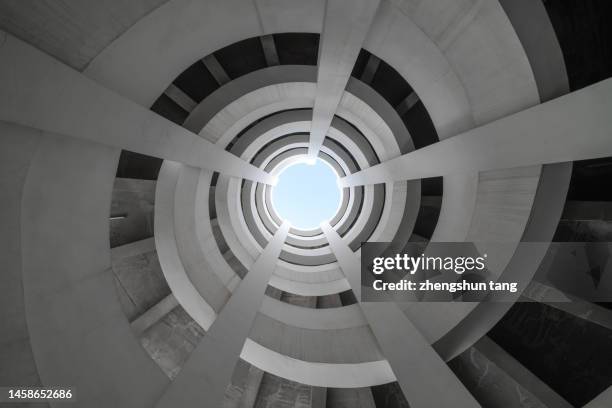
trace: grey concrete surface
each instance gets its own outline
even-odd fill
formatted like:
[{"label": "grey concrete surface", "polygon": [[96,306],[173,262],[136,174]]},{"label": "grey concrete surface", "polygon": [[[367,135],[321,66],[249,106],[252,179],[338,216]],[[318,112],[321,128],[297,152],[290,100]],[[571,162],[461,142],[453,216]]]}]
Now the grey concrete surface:
[{"label": "grey concrete surface", "polygon": [[334,115],[337,109],[369,28],[375,16],[379,0],[357,0],[350,2],[350,7],[345,0],[327,0],[326,4],[322,31],[319,45],[317,81],[317,92],[313,109],[312,126],[310,131],[309,156],[316,157],[326,135]]},{"label": "grey concrete surface", "polygon": [[[609,112],[612,106],[612,80],[606,80],[599,83],[458,135],[427,147],[343,178],[342,185],[369,184],[393,180],[403,180],[477,171],[481,171],[604,157],[612,155],[612,139],[610,133],[612,122]],[[577,138],[578,133],[584,137]]]},{"label": "grey concrete surface", "polygon": [[110,215],[110,244],[112,248],[153,237],[154,233],[153,211],[154,207],[155,187],[155,181],[120,178],[116,178],[113,188]]},{"label": "grey concrete surface", "polygon": [[552,406],[567,407],[567,405],[546,405],[527,389],[512,378],[506,372],[478,350],[472,347],[449,363],[449,365],[470,391],[484,406],[494,407],[515,408],[529,407],[534,408],[544,408]]},{"label": "grey concrete surface", "polygon": [[21,226],[22,208],[21,203],[23,191],[31,161],[38,149],[41,140],[36,133],[19,126],[0,122],[0,187],[2,191],[2,200],[0,200],[0,222],[4,231],[0,236],[0,243],[3,249],[0,254],[3,270],[0,276],[0,384],[41,385],[33,353],[27,319],[24,286],[22,276],[22,263]]},{"label": "grey concrete surface", "polygon": [[[211,173],[203,170],[188,166],[182,166],[175,188],[173,221],[176,241],[178,252],[187,275],[202,298],[218,313],[227,302],[231,294],[228,282],[224,282],[222,278],[225,271],[219,267],[219,263],[209,260],[214,257],[210,255],[210,245],[203,247],[197,230],[204,230],[207,225],[198,226],[207,223],[207,219],[198,215],[198,206],[207,205],[209,189],[207,184],[201,181],[210,180]],[[212,231],[208,230],[209,235],[204,238],[212,239]],[[205,253],[205,248],[209,249]]]},{"label": "grey concrete surface", "polygon": [[116,148],[120,148],[157,157],[174,160],[199,167],[222,171],[226,174],[266,182],[271,182],[267,174],[181,127],[101,86],[88,78],[8,34],[1,33],[7,37],[0,45],[0,58],[8,63],[0,65],[0,87],[3,97],[0,107],[0,120],[17,123],[46,131],[87,140]]},{"label": "grey concrete surface", "polygon": [[121,259],[117,259],[113,257],[112,266],[112,273],[118,295],[127,318],[131,322],[140,316],[163,299],[171,294],[170,289],[167,284],[161,269],[156,251],[153,250],[125,257]]},{"label": "grey concrete surface", "polygon": [[[2,180],[8,199],[0,204],[11,239],[0,256],[10,272],[2,277],[2,301],[0,343],[11,352],[0,354],[0,364],[22,364],[23,370],[8,373],[0,367],[0,378],[38,383],[73,381],[88,406],[152,406],[169,382],[138,344],[128,321],[143,311],[123,313],[111,277],[112,266],[143,305],[155,304],[140,289],[159,299],[162,293],[131,280],[130,274],[157,268],[153,251],[116,257],[108,247],[108,221],[113,174],[120,147],[244,177],[270,181],[267,175],[222,150],[249,123],[278,109],[315,106],[317,127],[336,112],[356,124],[385,163],[377,169],[392,167],[393,159],[410,148],[397,142],[398,128],[363,94],[345,91],[346,79],[361,45],[391,64],[415,89],[408,103],[419,99],[427,107],[442,142],[426,148],[395,160],[407,172],[413,159],[420,169],[397,179],[444,173],[444,198],[434,240],[549,238],[547,226],[561,210],[540,204],[536,192],[552,193],[540,163],[612,154],[609,119],[611,82],[595,85],[606,90],[595,98],[587,91],[548,104],[530,109],[540,99],[551,99],[566,89],[549,62],[561,60],[548,23],[537,40],[527,34],[542,22],[542,5],[527,20],[519,18],[534,8],[525,1],[452,0],[388,1],[367,3],[373,21],[347,34],[347,26],[328,22],[349,20],[360,8],[345,1],[255,0],[172,0],[157,8],[158,0],[109,7],[126,12],[115,18],[97,6],[69,5],[63,15],[42,0],[30,14],[14,14],[25,26],[10,25],[13,33],[79,69],[93,58],[83,76],[11,36],[0,33],[0,83],[0,118],[33,128],[0,123]],[[244,263],[251,267],[265,240],[254,243],[239,216],[239,180],[224,180],[219,185],[216,206],[220,215],[209,228],[193,224],[208,217],[208,178],[198,171],[182,172],[168,161],[159,177],[173,181],[160,191],[159,215],[166,218],[156,233],[165,274],[180,303],[202,302],[187,311],[208,328],[216,316],[232,341],[206,336],[160,405],[200,402],[207,389],[224,389],[227,371],[221,357],[243,358],[256,365],[244,405],[288,402],[271,396],[288,381],[268,381],[270,392],[257,399],[263,369],[298,382],[289,401],[313,405],[313,386],[365,387],[397,380],[405,387],[409,369],[420,374],[406,395],[416,407],[434,403],[475,406],[429,345],[437,339],[436,349],[445,359],[466,349],[504,313],[506,308],[463,305],[405,311],[412,321],[396,311],[371,310],[368,315],[389,362],[376,355],[365,364],[356,360],[372,354],[355,343],[333,343],[334,335],[312,335],[305,332],[354,329],[360,321],[353,307],[314,310],[316,296],[336,296],[354,283],[354,277],[344,278],[337,264],[308,267],[279,262],[263,271],[292,304],[263,301],[262,314],[277,321],[254,327],[253,334],[287,333],[284,339],[245,339],[255,307],[235,319],[221,320],[236,304],[253,300],[254,296],[243,296],[256,269],[235,289],[243,275],[229,265]],[[195,104],[168,85],[188,65],[224,46],[249,37],[266,34],[268,63],[275,63],[269,34],[288,31],[322,33],[317,96],[311,80],[290,89],[279,76],[275,87],[251,89],[233,87],[224,97],[212,98],[201,127],[194,134],[170,125],[145,109],[164,92],[189,111]],[[144,347],[168,376],[175,377],[199,340],[197,325],[184,311],[180,317],[162,313],[170,306],[163,306],[148,320]],[[393,238],[407,196],[401,183],[388,183],[382,219],[371,232],[375,239]],[[426,400],[424,381],[448,386],[458,401]],[[369,193],[363,215],[342,243],[359,240],[376,197]],[[205,387],[199,362],[214,361],[217,371]],[[496,267],[512,271],[523,266],[510,251]],[[341,249],[340,267],[346,272],[353,267],[358,255]],[[213,235],[222,228],[234,235],[220,252]],[[389,341],[391,334],[410,339],[408,351]],[[331,405],[355,398],[336,397],[354,392],[327,393]],[[178,272],[191,300],[183,298],[174,272]],[[575,138],[586,122],[595,118],[584,139]],[[35,29],[27,24],[49,17],[50,25]],[[542,133],[541,146],[531,149],[533,132]],[[61,24],[72,17],[88,27]],[[592,402],[606,405],[609,391]],[[96,25],[109,23],[109,31],[95,32]],[[330,346],[313,359],[312,347],[323,348]],[[478,157],[469,157],[467,150],[477,147]],[[185,329],[186,336],[173,332],[174,326]],[[351,361],[345,353],[360,350]],[[206,308],[203,320],[196,308]],[[500,149],[507,158],[491,154]],[[347,352],[334,349],[349,344]],[[219,355],[203,355],[219,349]]]},{"label": "grey concrete surface", "polygon": [[609,406],[612,400],[612,387],[609,387],[603,392],[584,406],[584,408],[605,408]]},{"label": "grey concrete surface", "polygon": [[[62,384],[79,390],[80,400],[93,407],[120,406],[148,407],[157,399],[167,380],[138,343],[120,306],[112,281],[108,221],[110,199],[119,151],[90,142],[49,134],[42,134],[37,130],[17,127],[20,131],[39,139],[38,147],[28,164],[28,175],[23,184],[20,219],[24,303],[32,349],[42,384]],[[75,190],[80,192],[79,199],[74,201],[72,194]],[[20,143],[27,143],[29,138],[20,138]]]},{"label": "grey concrete surface", "polygon": [[135,25],[102,51],[89,65],[84,73],[89,77],[143,106],[150,106],[176,76],[195,61],[223,47],[244,39],[266,34],[292,32],[321,33],[325,1],[317,0],[306,2],[302,0],[210,0],[174,0],[157,9],[139,21]]},{"label": "grey concrete surface", "polygon": [[342,306],[338,295],[333,295],[333,302],[329,301],[332,307],[312,309],[294,305],[287,305],[280,303],[282,301],[266,296],[263,300],[260,313],[287,325],[298,327],[318,330],[331,329],[338,329],[362,326],[366,324],[362,313],[357,305]]},{"label": "grey concrete surface", "polygon": [[130,323],[131,327],[137,335],[140,334],[159,321],[163,317],[179,305],[176,299],[172,294],[170,294],[164,298]]},{"label": "grey concrete surface", "polygon": [[327,389],[326,407],[331,408],[346,408],[350,407],[369,408],[376,408],[376,405],[372,395],[371,390],[367,387],[363,388],[354,388],[350,389],[342,388],[331,388]]},{"label": "grey concrete surface", "polygon": [[[447,406],[464,407],[476,407],[481,406],[455,376],[446,364],[412,323],[401,311],[395,303],[360,303],[362,310],[377,340],[383,354],[388,360],[409,404],[413,407]],[[328,225],[324,224],[322,228],[355,295],[359,300],[361,284],[361,266],[358,258],[337,233]],[[439,393],[431,392],[430,384],[441,384],[445,392]],[[413,375],[418,372],[418,376]]]},{"label": "grey concrete surface", "polygon": [[234,294],[219,315],[184,367],[180,374],[166,391],[156,406],[163,407],[188,406],[198,404],[217,408],[222,403],[225,389],[231,378],[232,373],[254,318],[263,298],[266,285],[272,272],[289,228],[288,224],[284,224],[277,232],[262,254],[258,258]]},{"label": "grey concrete surface", "polygon": [[501,369],[501,371],[516,381],[522,387],[542,402],[545,406],[549,407],[570,408],[571,404],[565,400],[555,391],[494,342],[486,335],[472,346],[487,359]]},{"label": "grey concrete surface", "polygon": [[152,360],[156,362],[169,379],[173,380],[178,374],[189,357],[197,345],[205,334],[204,330],[192,319],[179,304],[166,313],[139,335],[139,339],[142,346],[149,354]]},{"label": "grey concrete surface", "polygon": [[253,408],[264,408],[278,406],[283,406],[299,408],[311,408],[312,400],[312,387],[278,377],[265,372],[262,379],[259,392]]},{"label": "grey concrete surface", "polygon": [[0,27],[24,40],[76,69],[81,70],[106,47],[140,19],[168,0],[139,0],[135,1],[102,3],[98,1],[82,1],[71,3],[62,3],[47,0],[30,3],[26,8],[21,1],[5,1],[0,4]]},{"label": "grey concrete surface", "polygon": [[208,330],[217,316],[215,309],[201,296],[186,272],[177,244],[174,216],[175,216],[175,193],[182,166],[178,163],[165,160],[158,176],[155,201],[156,205],[155,212],[155,241],[160,264],[168,285],[179,303],[204,330]]},{"label": "grey concrete surface", "polygon": [[260,313],[255,319],[249,335],[249,339],[268,349],[286,356],[314,363],[352,364],[366,362],[379,361],[384,358],[370,329],[367,325],[356,326],[345,328],[305,328],[292,324],[286,324]]}]

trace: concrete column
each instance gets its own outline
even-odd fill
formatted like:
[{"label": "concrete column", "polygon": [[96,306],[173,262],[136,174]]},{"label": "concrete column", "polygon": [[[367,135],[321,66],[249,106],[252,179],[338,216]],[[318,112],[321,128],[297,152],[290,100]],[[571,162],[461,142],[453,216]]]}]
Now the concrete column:
[{"label": "concrete column", "polygon": [[0,30],[0,108],[0,120],[33,128],[49,133],[68,136],[183,163],[196,167],[217,171],[227,175],[271,184],[272,179],[266,172],[253,166],[205,139],[137,104],[109,90],[33,47]]},{"label": "concrete column", "polygon": [[401,180],[406,180],[473,172],[588,159],[612,156],[612,78],[583,89],[468,131],[353,174],[341,179],[341,186],[362,185]]},{"label": "concrete column", "polygon": [[[360,303],[363,313],[392,369],[403,392],[411,407],[415,408],[426,407],[462,407],[471,408],[480,406],[459,380],[412,323],[394,303]],[[327,238],[340,266],[351,286],[358,300],[361,292],[360,261],[356,255],[329,224],[324,224],[321,228]]]},{"label": "concrete column", "polygon": [[317,91],[314,104],[312,124],[310,134],[309,156],[312,158],[316,157],[325,137],[343,94],[355,63],[375,15],[380,1],[376,0],[327,0],[323,30],[320,38],[318,62],[317,83]]},{"label": "concrete column", "polygon": [[264,295],[266,286],[273,271],[290,226],[285,222],[279,229],[263,251],[208,331],[202,341],[194,351],[178,376],[157,404],[157,407],[199,406],[216,408],[222,406],[225,390],[230,381],[233,371]]}]

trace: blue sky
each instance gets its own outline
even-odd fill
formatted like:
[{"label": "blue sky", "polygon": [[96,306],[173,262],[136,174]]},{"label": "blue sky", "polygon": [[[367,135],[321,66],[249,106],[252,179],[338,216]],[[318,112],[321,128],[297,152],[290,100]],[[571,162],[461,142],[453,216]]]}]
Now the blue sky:
[{"label": "blue sky", "polygon": [[319,227],[321,222],[331,219],[337,211],[341,197],[341,193],[337,183],[337,174],[326,164],[319,159],[315,164],[298,163],[287,168],[278,176],[278,184],[272,188],[272,201],[278,215],[283,219],[290,222],[292,226],[301,229],[311,229]]}]

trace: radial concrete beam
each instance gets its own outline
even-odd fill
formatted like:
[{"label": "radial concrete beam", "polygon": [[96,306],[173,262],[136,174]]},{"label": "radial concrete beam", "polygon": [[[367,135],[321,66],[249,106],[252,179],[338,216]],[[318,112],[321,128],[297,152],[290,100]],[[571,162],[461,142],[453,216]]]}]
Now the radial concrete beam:
[{"label": "radial concrete beam", "polygon": [[316,157],[325,137],[343,94],[355,63],[375,15],[380,1],[376,0],[327,0],[325,14],[324,25],[320,40],[319,47],[317,82],[317,92],[315,100],[310,137],[309,154],[312,158]]},{"label": "radial concrete beam", "polygon": [[175,124],[147,109],[101,86],[78,72],[5,32],[0,32],[0,120],[30,127],[46,132],[69,136],[179,162],[193,166],[216,171],[232,176],[269,183],[273,180],[268,174],[182,127]]},{"label": "radial concrete beam", "polygon": [[571,404],[558,394],[536,375],[530,371],[511,355],[507,352],[490,338],[488,336],[484,336],[473,346],[475,350],[482,354],[487,360],[496,366],[515,381],[521,387],[527,390],[547,407],[566,408],[571,408]]},{"label": "radial concrete beam", "polygon": [[588,159],[612,156],[612,78],[588,87],[439,142],[353,174],[341,179],[341,186],[372,184],[391,181],[416,179],[454,174]]},{"label": "radial concrete beam", "polygon": [[611,386],[605,390],[600,394],[584,406],[583,408],[604,408],[608,407],[612,405],[612,386]]},{"label": "radial concrete beam", "polygon": [[[444,407],[448,406],[472,408],[480,406],[418,330],[394,303],[380,302],[360,303],[366,319],[372,330],[384,355],[387,359],[410,406],[414,408],[427,407]],[[330,225],[326,223],[321,227],[330,244],[339,264],[358,299],[360,295],[360,262],[357,256]],[[444,390],[438,393],[434,390]]]},{"label": "radial concrete beam", "polygon": [[230,381],[234,367],[237,362],[250,329],[264,296],[266,286],[273,271],[290,226],[285,222],[277,231],[230,299],[189,359],[178,376],[157,404],[158,407],[199,406],[216,408],[222,406],[225,390]]},{"label": "radial concrete beam", "polygon": [[542,303],[581,319],[585,320],[603,327],[612,331],[612,311],[596,303],[590,302],[568,293],[565,293],[545,283],[539,282],[534,279],[528,285],[523,294],[524,297],[530,300]]}]

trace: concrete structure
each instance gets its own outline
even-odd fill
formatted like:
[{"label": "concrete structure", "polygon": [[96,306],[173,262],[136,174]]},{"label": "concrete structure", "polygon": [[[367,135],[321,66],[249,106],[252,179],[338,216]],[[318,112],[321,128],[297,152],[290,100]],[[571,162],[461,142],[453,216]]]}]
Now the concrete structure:
[{"label": "concrete structure", "polygon": [[[526,0],[255,0],[162,0],[114,1],[103,7],[91,0],[68,4],[45,0],[33,6],[15,2],[0,3],[0,223],[3,232],[0,244],[0,386],[61,386],[76,389],[78,407],[322,407],[573,406],[577,399],[547,379],[543,368],[497,344],[496,328],[509,326],[515,303],[492,293],[489,303],[453,302],[363,303],[360,296],[360,259],[362,242],[387,242],[397,252],[416,242],[426,254],[430,242],[477,242],[489,255],[492,274],[524,283],[527,288],[520,298],[600,330],[612,330],[612,315],[606,307],[534,281],[538,267],[553,261],[548,245],[566,222],[600,222],[601,237],[609,237],[610,200],[566,199],[573,176],[572,161],[612,157],[612,78],[570,92],[562,51],[543,2]],[[322,159],[337,172],[343,195],[337,215],[319,228],[299,231],[280,218],[270,200],[275,177],[285,168],[308,157]],[[591,407],[609,406],[611,391],[601,385],[582,402]],[[588,270],[603,292],[612,288],[604,261],[601,270]],[[607,260],[605,249],[592,256]]]}]

